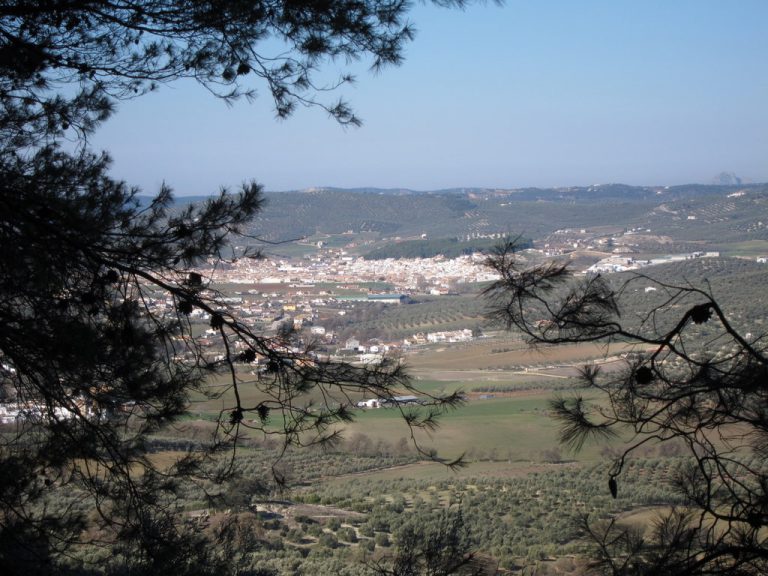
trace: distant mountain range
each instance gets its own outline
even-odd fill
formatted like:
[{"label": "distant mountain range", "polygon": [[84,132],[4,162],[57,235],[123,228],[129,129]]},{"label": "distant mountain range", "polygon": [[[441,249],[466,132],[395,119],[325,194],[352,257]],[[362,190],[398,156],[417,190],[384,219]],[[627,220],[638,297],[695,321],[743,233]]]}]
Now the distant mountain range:
[{"label": "distant mountain range", "polygon": [[[768,239],[768,184],[687,185],[667,187],[608,184],[581,187],[501,189],[461,188],[431,191],[416,191],[404,189],[356,188],[313,188],[299,191],[266,192],[266,207],[255,219],[249,232],[269,241],[287,241],[301,238],[318,239],[333,235],[364,236],[367,242],[383,243],[423,237],[465,240],[502,234],[523,235],[537,241],[561,229],[606,227],[649,230],[685,247],[704,242],[734,243]],[[205,200],[199,197],[178,197],[178,204]]]},{"label": "distant mountain range", "polygon": [[612,225],[629,228],[644,227],[671,233],[698,218],[699,223],[709,221],[724,233],[745,232],[757,215],[764,214],[763,220],[768,224],[768,185],[727,186],[695,185],[668,187],[640,187],[616,184],[599,186],[541,189],[532,188],[508,190],[474,188],[412,193],[372,193],[371,189],[364,190],[318,189],[306,192],[267,193],[267,205],[254,224],[255,231],[273,240],[312,236],[316,234],[373,233],[388,237],[407,237],[425,234],[431,237],[462,237],[502,233],[524,234],[535,239],[562,228]]},{"label": "distant mountain range", "polygon": [[528,187],[524,188],[484,188],[478,187],[441,189],[428,191],[403,188],[386,188],[366,187],[356,188],[318,187],[273,193],[323,194],[328,193],[347,193],[397,196],[416,195],[503,196],[512,196],[517,200],[551,200],[555,198],[592,200],[598,198],[608,198],[633,200],[654,198],[662,195],[667,198],[675,198],[694,195],[707,195],[732,192],[736,189],[761,189],[767,184],[744,184],[735,174],[723,172],[715,177],[712,184],[690,184],[674,186],[634,186],[617,183],[586,186],[547,188]]}]

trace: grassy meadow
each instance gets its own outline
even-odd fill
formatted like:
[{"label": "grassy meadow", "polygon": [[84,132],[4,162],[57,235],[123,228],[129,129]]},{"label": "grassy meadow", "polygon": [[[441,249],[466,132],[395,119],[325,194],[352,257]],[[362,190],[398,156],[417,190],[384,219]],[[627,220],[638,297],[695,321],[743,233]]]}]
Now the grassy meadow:
[{"label": "grassy meadow", "polygon": [[[546,459],[545,452],[557,446],[557,425],[549,416],[547,403],[551,394],[543,392],[521,394],[514,397],[480,400],[470,400],[463,406],[441,418],[439,429],[429,434],[417,430],[416,439],[425,447],[435,448],[441,456],[451,459],[464,453],[470,460],[539,461]],[[359,412],[356,422],[346,426],[346,435],[364,434],[375,440],[381,439],[392,441],[410,434],[397,409],[379,409]],[[578,459],[595,457],[587,451],[578,455]]]},{"label": "grassy meadow", "polygon": [[[435,450],[442,458],[453,459],[463,454],[472,465],[461,474],[491,473],[486,467],[501,475],[552,462],[597,462],[605,446],[587,445],[579,454],[571,454],[558,446],[558,425],[549,414],[549,401],[556,395],[569,395],[579,384],[577,368],[588,362],[608,362],[607,367],[622,364],[614,358],[628,349],[624,346],[584,345],[532,350],[519,340],[501,340],[482,340],[469,344],[434,346],[406,356],[405,360],[416,388],[425,394],[436,396],[462,391],[466,400],[464,405],[441,416],[439,428],[431,432],[417,430],[412,433],[404,421],[400,409],[356,409],[354,422],[339,427],[345,440],[362,435],[373,443],[403,444],[403,438],[410,447],[416,441],[422,449]],[[200,394],[193,398],[189,426],[195,429],[210,427],[221,412],[231,410],[234,404],[231,383],[225,375],[212,379],[209,391],[221,395],[214,398]],[[255,406],[269,397],[254,383],[245,381],[238,388],[244,406]],[[442,476],[445,470],[440,466],[418,464],[391,471],[398,477],[413,474]],[[588,400],[599,402],[601,398],[594,391],[581,390]],[[302,399],[305,403],[321,401],[320,393],[314,392]],[[246,380],[257,377],[244,371],[241,376]],[[354,401],[364,399],[364,394],[349,398]],[[387,477],[389,472],[378,470],[374,473]],[[272,425],[277,426],[279,416],[273,415]]]}]

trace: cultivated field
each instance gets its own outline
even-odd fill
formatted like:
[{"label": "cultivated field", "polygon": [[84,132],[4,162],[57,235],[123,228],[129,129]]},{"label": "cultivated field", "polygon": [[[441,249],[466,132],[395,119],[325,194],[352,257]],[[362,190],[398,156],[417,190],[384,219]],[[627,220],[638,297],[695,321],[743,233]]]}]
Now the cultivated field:
[{"label": "cultivated field", "polygon": [[468,344],[433,348],[420,353],[409,355],[407,361],[414,374],[457,371],[517,369],[532,368],[552,371],[558,367],[580,366],[588,362],[596,362],[600,363],[615,359],[621,354],[633,351],[637,352],[639,348],[626,345],[593,343],[531,348],[524,342],[517,340],[491,340],[482,340]]},{"label": "cultivated field", "polygon": [[[412,437],[399,409],[354,410],[355,421],[339,428],[346,439],[363,436],[370,444],[404,445],[412,448],[414,440],[425,450],[434,450],[442,457],[450,459],[463,455],[473,464],[465,473],[472,475],[479,473],[474,467],[481,463],[493,467],[495,475],[518,474],[548,462],[594,462],[600,460],[604,446],[587,445],[579,454],[569,454],[558,447],[558,424],[549,415],[549,401],[557,394],[569,394],[579,385],[578,368],[586,363],[604,363],[607,370],[625,366],[619,355],[631,349],[625,346],[579,345],[533,350],[518,340],[508,338],[428,347],[405,357],[415,387],[426,394],[438,396],[460,390],[465,394],[466,404],[442,416],[439,428],[431,435],[417,430]],[[222,394],[219,398],[206,398],[201,394],[194,399],[191,420],[184,424],[187,435],[210,427],[221,411],[231,410],[234,404],[229,379],[221,377],[211,382],[211,390]],[[428,475],[442,476],[446,470],[440,466],[419,464],[391,471],[397,478]],[[247,406],[254,406],[268,398],[254,383],[240,386],[241,401]],[[580,390],[591,401],[600,402],[602,398],[593,391]],[[309,394],[302,400],[307,403],[320,401],[320,396]],[[388,477],[391,472],[378,470],[373,474]],[[351,401],[363,400],[364,395],[352,396]],[[258,433],[249,433],[252,439],[259,441]],[[244,377],[255,379],[255,374],[243,373]]]}]

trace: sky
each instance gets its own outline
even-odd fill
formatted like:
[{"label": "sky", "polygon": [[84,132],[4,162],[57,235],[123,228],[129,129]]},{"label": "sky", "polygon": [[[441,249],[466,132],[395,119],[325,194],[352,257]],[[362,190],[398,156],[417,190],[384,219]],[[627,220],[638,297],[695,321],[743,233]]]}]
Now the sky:
[{"label": "sky", "polygon": [[[119,104],[117,113],[91,138],[91,144],[112,154],[114,175],[152,195],[164,181],[179,195],[209,194],[254,180],[272,192],[317,187],[372,187],[426,190],[467,187],[509,188],[575,186],[615,182],[638,185],[710,184],[714,176],[727,170],[750,182],[768,182],[768,0],[508,0],[502,7],[492,2],[472,4],[462,11],[417,4],[410,17],[418,32],[414,41],[406,47],[404,64],[373,74],[364,61],[353,67],[357,82],[341,91],[364,121],[361,128],[342,128],[319,109],[301,109],[287,120],[276,120],[264,85],[255,103],[241,101],[229,107],[190,80],[163,86],[158,92]],[[340,68],[333,63],[323,72],[332,78]]]}]

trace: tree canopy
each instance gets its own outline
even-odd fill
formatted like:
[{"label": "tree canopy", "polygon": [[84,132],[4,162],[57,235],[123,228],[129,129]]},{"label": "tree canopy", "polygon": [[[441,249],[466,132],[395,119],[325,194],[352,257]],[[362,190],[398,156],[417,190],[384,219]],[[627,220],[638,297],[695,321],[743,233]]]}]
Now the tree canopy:
[{"label": "tree canopy", "polygon": [[[345,102],[328,103],[322,95],[352,78],[345,75],[328,85],[315,83],[315,74],[328,60],[369,58],[373,68],[401,62],[403,44],[414,36],[407,18],[410,4],[399,0],[281,1],[159,1],[43,0],[4,2],[0,12],[0,399],[18,409],[16,421],[0,429],[0,562],[5,573],[233,573],[237,571],[185,521],[176,496],[192,483],[205,488],[226,480],[233,469],[229,464],[245,429],[278,436],[283,447],[333,441],[339,433],[333,425],[351,419],[352,392],[392,398],[412,388],[397,358],[364,367],[323,359],[288,331],[265,335],[242,321],[196,266],[228,258],[258,257],[257,253],[229,251],[229,243],[263,207],[261,186],[251,181],[234,193],[223,191],[200,204],[181,208],[174,204],[170,188],[164,186],[148,206],[139,203],[138,190],[109,176],[109,156],[88,150],[88,135],[111,114],[116,100],[135,97],[180,78],[193,78],[223,100],[254,97],[259,83],[266,87],[281,118],[299,105],[320,106],[342,125],[360,122]],[[204,381],[212,374],[227,378],[225,389],[214,393],[224,404],[210,439],[199,448],[160,466],[151,454],[152,435],[180,421],[194,394],[212,396]],[[461,401],[454,395],[435,399],[420,413],[402,411],[409,427],[432,427],[441,412]],[[206,354],[189,319],[193,313],[205,318],[226,349],[220,358]],[[109,551],[105,566],[73,561],[72,551],[85,544]],[[257,386],[264,398],[251,406],[239,394],[243,386]],[[313,390],[323,400],[315,406],[304,398]],[[461,0],[435,2],[456,7]]]},{"label": "tree canopy", "polygon": [[[42,0],[5,2],[0,8],[0,99],[3,140],[16,146],[26,146],[77,132],[85,135],[109,115],[115,99],[131,98],[181,78],[193,78],[223,100],[256,97],[257,86],[264,86],[273,100],[278,118],[290,115],[297,105],[321,106],[340,123],[357,125],[361,122],[346,102],[327,100],[323,95],[354,79],[344,72],[335,81],[316,80],[319,69],[330,61],[368,58],[373,69],[402,62],[404,44],[412,39],[415,31],[407,18],[411,5],[404,0],[262,1],[238,0],[140,1]],[[465,0],[434,0],[441,6],[462,6]]]}]

